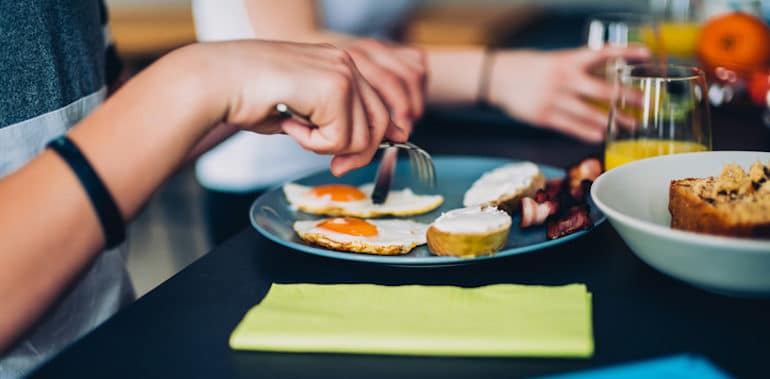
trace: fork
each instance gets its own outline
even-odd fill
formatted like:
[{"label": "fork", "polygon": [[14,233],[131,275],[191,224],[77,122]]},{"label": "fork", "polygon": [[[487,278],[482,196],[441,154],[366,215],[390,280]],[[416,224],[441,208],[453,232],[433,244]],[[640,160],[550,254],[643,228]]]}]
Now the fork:
[{"label": "fork", "polygon": [[380,149],[386,149],[392,147],[394,147],[406,150],[409,156],[411,171],[418,174],[417,175],[421,183],[430,189],[434,189],[436,186],[435,166],[431,157],[425,150],[410,142],[398,143],[387,140],[384,140],[379,146]]},{"label": "fork", "polygon": [[[433,190],[436,186],[435,166],[431,157],[425,150],[410,142],[398,143],[387,140],[383,140],[379,146],[379,149],[387,149],[393,147],[406,150],[409,156],[411,171],[417,174],[420,183]],[[277,103],[273,113],[279,116],[291,118],[299,121],[310,126],[314,126],[309,117],[295,110],[284,103]],[[383,203],[390,188],[373,190],[373,203]],[[375,192],[377,195],[375,199]]]}]

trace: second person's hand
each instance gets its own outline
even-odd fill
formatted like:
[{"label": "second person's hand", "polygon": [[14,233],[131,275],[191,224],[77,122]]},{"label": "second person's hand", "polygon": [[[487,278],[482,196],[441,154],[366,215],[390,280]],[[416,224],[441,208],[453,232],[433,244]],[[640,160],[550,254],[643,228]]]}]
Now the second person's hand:
[{"label": "second person's hand", "polygon": [[627,48],[606,48],[598,51],[582,48],[552,52],[502,50],[495,53],[486,100],[502,109],[512,116],[538,126],[556,130],[588,142],[597,143],[603,140],[607,125],[608,115],[605,111],[587,102],[589,100],[609,104],[612,93],[612,83],[591,74],[591,69],[613,58],[621,57],[630,62],[641,61],[649,58],[649,52],[640,46]]}]

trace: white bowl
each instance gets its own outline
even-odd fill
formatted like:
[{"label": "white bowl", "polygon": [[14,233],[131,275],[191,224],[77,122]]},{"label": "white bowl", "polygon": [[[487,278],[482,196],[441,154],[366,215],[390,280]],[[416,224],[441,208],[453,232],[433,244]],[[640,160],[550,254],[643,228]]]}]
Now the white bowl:
[{"label": "white bowl", "polygon": [[692,177],[718,176],[726,163],[737,163],[746,169],[754,162],[759,160],[766,164],[770,159],[770,152],[717,151],[668,155],[636,161],[619,167],[602,174],[593,184],[591,190],[592,199],[631,249],[643,261],[664,273],[709,291],[738,296],[770,296],[770,240],[721,237],[671,229],[668,208],[669,185],[671,180]]}]

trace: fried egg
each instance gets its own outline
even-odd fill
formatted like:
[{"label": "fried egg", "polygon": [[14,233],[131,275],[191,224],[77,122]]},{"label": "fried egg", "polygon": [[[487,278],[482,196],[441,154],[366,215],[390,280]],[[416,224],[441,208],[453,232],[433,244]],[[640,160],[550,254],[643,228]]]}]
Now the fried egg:
[{"label": "fried egg", "polygon": [[288,182],[283,188],[286,197],[290,204],[300,210],[308,213],[333,216],[351,216],[363,218],[369,218],[387,216],[408,216],[426,213],[440,206],[444,200],[442,195],[423,195],[415,194],[411,189],[391,190],[384,204],[374,204],[370,198],[374,185],[370,183],[357,187],[344,184],[330,184],[311,187]]},{"label": "fried egg", "polygon": [[426,231],[428,226],[411,220],[367,220],[349,217],[336,217],[319,220],[307,221],[296,221],[293,226],[294,230],[304,241],[335,250],[382,255],[399,255],[406,254],[415,247],[426,243]]}]

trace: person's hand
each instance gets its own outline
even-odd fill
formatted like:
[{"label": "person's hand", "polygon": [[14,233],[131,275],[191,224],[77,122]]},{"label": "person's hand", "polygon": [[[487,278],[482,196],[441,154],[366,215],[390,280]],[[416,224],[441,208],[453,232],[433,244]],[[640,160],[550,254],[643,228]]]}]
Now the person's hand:
[{"label": "person's hand", "polygon": [[[258,41],[238,41],[225,43],[205,44],[203,48],[216,51],[203,54],[216,69],[215,76],[219,82],[226,83],[219,94],[226,102],[223,121],[227,124],[265,134],[282,132],[292,137],[305,149],[321,154],[335,154],[331,167],[333,174],[339,175],[368,163],[374,155],[384,135],[396,141],[405,141],[408,136],[407,132],[398,128],[392,123],[386,106],[376,92],[362,76],[348,53],[332,46]],[[283,103],[308,116],[314,127],[292,119],[277,119],[270,114],[276,103]]]},{"label": "person's hand", "polygon": [[424,53],[421,49],[397,45],[393,45],[373,39],[361,39],[339,45],[353,58],[357,67],[365,78],[384,100],[390,111],[393,121],[409,134],[416,119],[422,116],[425,104],[426,62]]},{"label": "person's hand", "polygon": [[598,51],[582,48],[552,52],[518,51],[499,51],[495,53],[491,68],[488,91],[486,100],[502,109],[511,116],[536,125],[556,130],[589,142],[599,142],[603,140],[607,126],[608,114],[597,106],[589,104],[587,100],[609,104],[612,94],[612,83],[591,74],[591,70],[611,59],[620,57],[629,62],[641,61],[649,58],[649,52],[640,46],[628,48],[606,48]]}]

